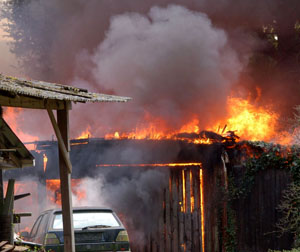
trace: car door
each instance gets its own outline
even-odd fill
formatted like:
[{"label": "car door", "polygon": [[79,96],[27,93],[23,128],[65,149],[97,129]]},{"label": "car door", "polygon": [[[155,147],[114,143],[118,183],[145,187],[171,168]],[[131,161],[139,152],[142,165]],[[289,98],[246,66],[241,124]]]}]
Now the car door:
[{"label": "car door", "polygon": [[43,244],[48,225],[49,214],[46,213],[38,217],[38,218],[33,227],[30,235],[31,241],[39,244]]}]

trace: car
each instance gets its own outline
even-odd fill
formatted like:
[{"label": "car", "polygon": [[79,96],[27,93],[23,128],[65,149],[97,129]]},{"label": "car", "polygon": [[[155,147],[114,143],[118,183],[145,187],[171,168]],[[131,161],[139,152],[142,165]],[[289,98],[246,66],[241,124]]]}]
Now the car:
[{"label": "car", "polygon": [[[114,211],[108,208],[96,207],[82,207],[80,208],[73,208],[73,219],[75,238],[75,247],[76,251],[130,251],[130,247],[128,233],[120,220]],[[63,224],[62,219],[62,211],[59,209],[53,209],[42,212],[35,222],[30,233],[26,232],[22,232],[21,235],[25,240],[43,245],[46,251],[54,251],[59,252],[64,250]]]}]

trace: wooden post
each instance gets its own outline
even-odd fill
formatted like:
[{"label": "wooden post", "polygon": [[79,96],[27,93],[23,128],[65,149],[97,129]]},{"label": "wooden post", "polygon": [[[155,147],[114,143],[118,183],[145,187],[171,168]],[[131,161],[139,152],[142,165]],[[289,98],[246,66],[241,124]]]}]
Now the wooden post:
[{"label": "wooden post", "polygon": [[6,196],[3,202],[4,203],[0,205],[0,241],[4,241],[3,240],[7,241],[11,244],[13,244],[13,236],[14,238],[12,225],[13,219],[13,213],[14,193],[14,186],[15,180],[11,179],[9,179],[7,187]]},{"label": "wooden post", "polygon": [[4,200],[4,196],[3,183],[3,171],[0,167],[0,205],[2,205]]},{"label": "wooden post", "polygon": [[[61,199],[63,220],[64,238],[64,252],[74,252],[75,250],[74,234],[72,208],[71,182],[71,175],[69,172],[68,167],[65,161],[64,153],[63,153],[61,148],[59,148],[59,159],[60,177]],[[66,109],[57,111],[57,123],[63,140],[67,151],[68,157],[69,155],[70,148],[69,141],[69,112],[67,107]]]}]

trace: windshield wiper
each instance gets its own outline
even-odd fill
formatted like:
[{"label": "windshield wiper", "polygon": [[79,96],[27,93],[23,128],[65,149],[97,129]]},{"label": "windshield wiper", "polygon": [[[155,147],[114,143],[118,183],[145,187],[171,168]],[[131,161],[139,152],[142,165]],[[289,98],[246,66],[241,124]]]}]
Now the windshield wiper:
[{"label": "windshield wiper", "polygon": [[87,226],[82,228],[82,230],[85,230],[91,228],[108,228],[112,226],[106,225],[93,225],[91,226]]}]

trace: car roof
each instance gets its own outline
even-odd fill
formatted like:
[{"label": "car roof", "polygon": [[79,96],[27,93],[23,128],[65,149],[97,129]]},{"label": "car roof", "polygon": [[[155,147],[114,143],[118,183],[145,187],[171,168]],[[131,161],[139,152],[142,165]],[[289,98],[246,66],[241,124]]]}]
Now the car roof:
[{"label": "car roof", "polygon": [[[73,207],[73,212],[76,211],[99,211],[112,212],[114,211],[110,208],[106,207],[95,207],[86,206],[82,207]],[[54,209],[49,209],[42,212],[41,214],[52,212],[53,214],[56,213],[62,212],[62,209],[60,208],[52,208]]]}]

